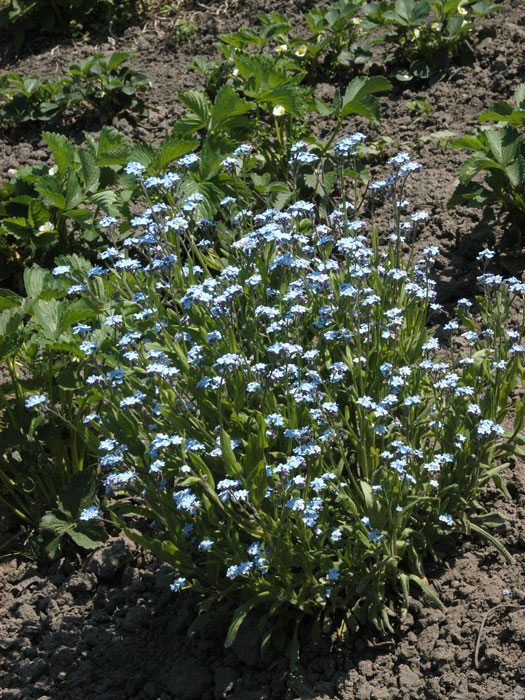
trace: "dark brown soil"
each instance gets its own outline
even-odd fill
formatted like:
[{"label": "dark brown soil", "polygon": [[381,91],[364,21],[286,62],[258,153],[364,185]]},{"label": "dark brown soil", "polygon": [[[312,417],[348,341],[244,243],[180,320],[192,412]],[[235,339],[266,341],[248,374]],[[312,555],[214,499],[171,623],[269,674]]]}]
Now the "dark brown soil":
[{"label": "dark brown soil", "polygon": [[[525,465],[518,461],[503,472],[512,498],[507,502],[491,489],[482,495],[485,504],[506,514],[510,521],[496,533],[516,559],[515,566],[505,563],[494,547],[472,536],[446,553],[444,565],[429,570],[429,579],[447,607],[446,614],[416,600],[391,639],[363,633],[346,639],[323,638],[318,645],[305,649],[296,673],[288,672],[286,659],[276,656],[260,661],[256,628],[245,624],[231,650],[223,649],[224,629],[216,626],[189,639],[185,633],[193,618],[194,598],[154,587],[159,564],[124,538],[113,539],[102,549],[76,563],[66,560],[42,568],[13,555],[0,562],[0,699],[33,698],[43,700],[205,700],[224,698],[239,700],[332,700],[517,700],[525,698],[525,580]],[[406,194],[414,204],[431,212],[431,220],[421,235],[420,245],[437,244],[440,248],[440,300],[445,303],[471,294],[476,254],[483,245],[492,243],[490,235],[475,229],[481,212],[465,207],[447,212],[446,203],[457,183],[457,170],[465,154],[443,147],[433,133],[446,130],[463,136],[477,127],[477,114],[497,100],[510,98],[516,86],[524,80],[525,5],[517,0],[504,0],[505,10],[482,22],[480,34],[493,40],[467,65],[453,67],[448,77],[434,86],[398,87],[380,98],[385,119],[379,128],[349,117],[344,134],[361,128],[372,140],[387,136],[394,141],[385,151],[385,159],[401,148],[412,153],[425,167]],[[97,45],[80,42],[52,45],[37,42],[19,59],[5,45],[2,71],[47,77],[61,74],[68,63],[95,53],[123,50],[138,54],[131,65],[149,76],[157,85],[149,96],[150,117],[135,126],[122,119],[116,126],[131,137],[158,144],[169,132],[175,119],[185,111],[176,99],[177,91],[202,83],[202,76],[186,68],[196,54],[214,56],[212,44],[217,35],[254,22],[258,13],[274,10],[297,16],[313,3],[263,0],[220,0],[207,3],[186,3],[183,10],[199,29],[186,43],[177,44],[173,27],[164,16]],[[0,135],[0,176],[6,176],[8,169],[49,161],[49,152],[38,131],[16,130]],[[430,101],[432,114],[415,124],[405,103],[414,99]],[[335,86],[321,85],[318,94],[328,96]],[[98,121],[87,127],[94,134],[102,127]],[[314,127],[321,135],[326,127],[319,119]]]}]

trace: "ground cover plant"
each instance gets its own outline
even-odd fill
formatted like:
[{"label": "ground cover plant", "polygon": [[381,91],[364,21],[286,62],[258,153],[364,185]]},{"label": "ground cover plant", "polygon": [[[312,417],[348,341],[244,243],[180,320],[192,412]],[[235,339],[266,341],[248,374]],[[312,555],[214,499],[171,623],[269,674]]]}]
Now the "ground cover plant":
[{"label": "ground cover plant", "polygon": [[[104,126],[98,142],[85,133],[85,145],[79,147],[59,133],[46,131],[41,134],[56,161],[51,168],[42,166],[20,169],[0,190],[0,247],[5,253],[0,275],[7,285],[15,272],[30,266],[37,259],[41,266],[51,267],[57,253],[80,253],[87,257],[107,242],[104,233],[96,223],[99,210],[111,216],[127,215],[129,201],[137,185],[123,169],[129,158],[137,158],[152,176],[160,174],[167,165],[196,146],[196,134],[202,138],[202,155],[198,168],[189,170],[184,186],[187,192],[202,195],[201,212],[212,217],[222,210],[220,203],[226,194],[245,191],[249,184],[259,196],[284,205],[301,187],[316,192],[320,186],[318,177],[294,178],[292,190],[286,180],[288,173],[287,150],[296,135],[305,135],[323,154],[330,148],[339,131],[342,121],[352,113],[379,124],[381,118],[379,103],[375,94],[391,88],[390,82],[382,77],[353,78],[342,96],[337,93],[330,106],[295,86],[296,80],[285,72],[276,69],[271,64],[262,74],[258,65],[248,67],[247,80],[241,91],[246,100],[232,87],[224,84],[212,103],[201,90],[189,89],[179,94],[179,100],[191,110],[175,123],[171,135],[156,149],[142,142],[131,144],[115,129]],[[242,179],[221,167],[222,160],[244,137],[249,138],[258,148],[258,161],[251,159]],[[305,120],[307,109],[335,119],[335,125],[326,141],[315,139]],[[337,182],[326,172],[322,189],[327,197]],[[294,166],[298,176],[301,163],[297,162]]]},{"label": "ground cover plant", "polygon": [[276,12],[259,16],[260,29],[242,27],[234,33],[219,35],[220,41],[215,44],[221,55],[221,61],[211,61],[198,57],[192,66],[206,75],[208,89],[213,91],[223,81],[241,72],[237,60],[254,48],[267,58],[270,53],[278,56],[278,64],[297,74],[305,73],[306,81],[312,83],[347,75],[350,67],[355,74],[363,65],[372,63],[372,47],[380,47],[387,70],[400,81],[405,82],[413,79],[438,81],[445,75],[454,61],[475,51],[472,38],[479,20],[504,6],[485,0],[481,2],[461,0],[404,0],[370,3],[359,0],[341,0],[325,9],[312,9],[303,17],[311,33],[307,36],[297,36],[297,30],[287,17]]},{"label": "ground cover plant", "polygon": [[[206,614],[215,598],[232,619],[225,645],[229,646],[248,612],[258,610],[263,648],[276,638],[296,666],[301,622],[306,618],[315,638],[339,616],[350,630],[368,623],[393,632],[394,590],[406,611],[414,584],[441,606],[426,580],[422,561],[445,531],[481,532],[512,562],[512,557],[482,525],[498,524],[498,517],[477,508],[476,494],[491,479],[504,490],[495,458],[522,451],[523,405],[517,403],[513,428],[501,427],[509,411],[509,394],[523,378],[523,311],[516,325],[509,323],[512,305],[523,308],[523,283],[484,272],[479,278],[482,293],[475,299],[481,316],[478,326],[469,299],[459,300],[456,319],[441,327],[442,340],[427,325],[430,314],[438,312],[430,271],[438,249],[426,247],[420,260],[402,253],[428,215],[423,210],[402,216],[409,204],[402,198],[407,178],[422,168],[404,152],[390,159],[389,178],[369,185],[372,194],[381,193],[392,203],[393,232],[382,250],[374,222],[367,242],[367,225],[344,195],[340,207],[319,212],[313,202],[298,200],[282,211],[267,209],[257,214],[229,196],[221,203],[231,211],[231,245],[216,251],[209,232],[210,223],[198,217],[199,197],[178,195],[186,174],[199,158],[193,155],[179,160],[181,170],[142,181],[144,166],[134,161],[126,168],[143,182],[148,208],[132,221],[133,236],[101,254],[110,265],[92,268],[87,279],[72,265],[59,265],[52,273],[88,299],[95,279],[117,303],[104,306],[105,319],[95,325],[79,323],[73,330],[82,338],[78,348],[90,359],[83,377],[91,392],[89,420],[100,434],[100,463],[107,494],[129,495],[114,506],[114,518],[128,534],[174,567],[172,590],[190,588],[205,594],[202,610]],[[333,159],[342,182],[364,136],[359,132],[336,143]],[[252,148],[245,144],[222,164],[241,175]],[[131,513],[153,520],[150,534],[137,534],[121,518]],[[290,162],[318,162],[303,141],[291,147]],[[97,520],[101,512],[95,502],[81,517]],[[493,253],[487,250],[478,255],[485,271]],[[49,397],[41,393],[32,400],[44,409]]]},{"label": "ground cover plant", "polygon": [[480,2],[460,0],[396,0],[395,3],[382,2],[366,4],[364,11],[368,25],[387,30],[376,41],[385,42],[390,50],[385,59],[397,71],[396,76],[400,81],[408,81],[414,78],[422,79],[439,80],[449,68],[452,61],[468,51],[472,52],[474,48],[471,42],[476,25],[479,19],[497,10],[502,9],[502,5],[484,0]]},{"label": "ground cover plant", "polygon": [[53,0],[49,2],[42,0],[6,0],[0,8],[0,27],[6,31],[14,33],[15,41],[19,48],[28,32],[71,33],[87,33],[90,27],[98,25],[106,26],[111,23],[114,13],[130,16],[133,12],[134,2],[126,0],[63,0]]},{"label": "ground cover plant", "polygon": [[[472,136],[464,136],[451,142],[452,147],[475,151],[464,162],[459,171],[460,182],[449,202],[449,207],[467,201],[483,207],[486,218],[491,218],[493,205],[499,205],[502,216],[506,217],[506,233],[504,245],[519,245],[522,240],[522,217],[525,210],[525,144],[523,138],[523,127],[525,123],[525,82],[515,89],[514,99],[516,107],[505,101],[500,101],[479,115],[479,122],[496,121],[496,128],[486,128]],[[474,178],[484,172],[483,182],[479,182]]]},{"label": "ground cover plant", "polygon": [[122,168],[130,148],[125,139],[113,129],[105,126],[98,141],[86,136],[85,146],[79,148],[60,133],[43,132],[43,136],[53,155],[55,163],[50,167],[44,165],[20,168],[9,181],[3,183],[0,192],[0,248],[3,253],[1,276],[7,286],[15,273],[30,267],[38,260],[41,267],[51,267],[56,255],[77,252],[88,256],[90,248],[95,250],[104,242],[95,224],[100,210],[111,215],[125,210],[133,188],[127,187]]},{"label": "ground cover plant", "polygon": [[[12,182],[5,182],[4,219],[20,218],[17,236],[3,232],[15,268],[0,295],[0,404],[1,484],[0,525],[3,545],[31,562],[17,566],[4,549],[0,570],[6,608],[0,624],[4,693],[31,697],[200,698],[361,698],[518,697],[522,554],[519,515],[524,495],[520,438],[523,304],[520,279],[519,248],[509,257],[498,246],[508,221],[495,216],[482,231],[468,198],[446,212],[462,153],[433,142],[476,131],[478,113],[506,99],[523,79],[512,47],[521,31],[516,7],[478,22],[469,36],[477,51],[451,60],[442,79],[401,84],[392,78],[408,67],[403,58],[387,67],[362,13],[352,14],[349,2],[316,7],[320,31],[308,50],[332,35],[320,53],[322,67],[302,52],[311,29],[296,6],[229,0],[171,18],[166,5],[144,25],[123,37],[111,26],[108,41],[93,47],[78,40],[47,50],[44,36],[36,37],[35,54],[7,68],[19,76],[54,75],[100,51],[134,53],[133,67],[156,80],[142,122],[118,119],[108,154],[97,153],[102,124],[93,123],[84,137],[74,122],[39,141],[36,128],[21,125],[15,142],[5,130],[0,135],[0,156]],[[343,319],[335,294],[357,270],[340,240],[355,236],[357,263],[370,267],[369,282],[357,276],[358,297],[338,299],[375,321],[390,302],[400,311],[417,308],[422,318],[387,319],[367,335],[389,355],[389,331],[416,355],[419,343],[407,341],[410,327],[420,329],[420,343],[439,340],[432,364],[450,363],[449,372],[416,367],[399,390],[396,372],[384,377],[354,315]],[[250,30],[257,12],[285,17],[287,49],[266,43],[266,83],[257,83],[257,64],[240,59],[246,78],[232,61],[198,92],[186,67],[198,52],[213,64],[212,41],[237,31],[232,5]],[[397,281],[408,292],[395,300],[381,287],[392,260],[380,260],[390,247],[401,271],[421,279],[424,265],[435,299],[409,300],[413,282]],[[294,365],[335,412],[320,426],[294,392]],[[470,477],[426,494],[424,477],[439,484],[468,462],[468,451],[451,442],[455,433],[465,434],[480,461]],[[258,299],[267,286],[246,284],[255,274],[235,244],[246,235],[261,245],[250,256],[269,271],[270,297]],[[399,164],[385,162],[406,149],[425,167],[405,179],[394,212],[391,186]],[[458,403],[469,379],[479,406],[493,421],[493,434],[483,438],[483,417],[443,409]],[[324,356],[274,358],[271,345],[310,343]],[[251,456],[267,466],[268,498],[252,493]],[[223,337],[211,336],[223,316],[208,313],[237,285]],[[370,136],[345,143],[357,151],[341,166],[332,146],[357,128]],[[372,435],[384,406],[382,388],[392,385],[393,404],[386,435]],[[139,328],[144,333],[125,360],[109,341]],[[317,441],[322,455],[304,455],[305,465],[285,475],[288,459]],[[213,306],[199,296],[183,311],[184,296],[198,286],[213,287]],[[268,356],[269,376],[248,376],[255,361],[247,352]],[[364,489],[363,454],[377,474],[369,500]],[[117,533],[122,528],[168,562],[164,565]],[[348,381],[330,382],[330,368],[339,361],[348,366]],[[387,457],[398,434],[415,454]],[[367,226],[344,237],[340,213]],[[159,431],[174,441],[151,458],[152,441]],[[62,207],[71,192],[70,180],[81,184],[78,207]],[[290,111],[277,100],[281,81],[294,93]],[[195,30],[183,48],[174,32],[187,21]],[[310,297],[283,301],[301,280]],[[92,335],[100,345],[91,356],[78,347]],[[345,11],[349,40],[332,30]],[[172,229],[158,236],[170,218],[180,229],[180,252]],[[381,300],[363,308],[365,283]],[[433,386],[452,373],[461,377],[455,387]],[[498,347],[489,336],[504,327],[511,332]],[[352,53],[358,34],[369,43],[368,52]],[[431,395],[445,392],[437,414],[432,416]],[[249,382],[264,382],[267,396],[247,390]],[[158,271],[159,251],[147,249],[156,238],[166,251]],[[368,363],[350,363],[360,342]],[[94,155],[100,178],[86,186]],[[38,233],[34,218],[41,204],[47,214]],[[322,242],[317,228],[325,224],[335,240]],[[142,266],[131,274],[121,271],[131,257]],[[285,672],[298,647],[301,651],[295,673]],[[316,524],[302,522],[319,500]],[[149,310],[165,328],[148,330]],[[359,392],[353,378],[371,383],[370,393]],[[499,105],[491,114],[508,116],[515,107]],[[130,297],[136,284],[152,303]],[[200,607],[190,640],[182,635]],[[323,306],[335,306],[335,320],[321,315]],[[352,590],[363,564],[362,594]],[[366,450],[366,435],[386,449]],[[218,489],[221,478],[247,482]],[[259,305],[282,317],[256,316]],[[307,574],[285,562],[307,561]],[[345,48],[352,54],[346,67],[338,60]],[[302,256],[305,269],[284,266]],[[405,202],[421,202],[429,217]],[[17,511],[18,529],[4,514]],[[453,500],[463,488],[471,502]],[[108,206],[89,201],[98,191]],[[470,372],[456,361],[474,359]],[[224,351],[232,362],[219,372]],[[234,367],[234,352],[248,363]],[[340,487],[355,472],[358,483]],[[280,546],[262,549],[276,535]],[[172,288],[151,290],[154,280]],[[476,527],[495,538],[483,541]],[[105,258],[108,245],[119,254]]]},{"label": "ground cover plant", "polygon": [[0,80],[0,99],[4,103],[0,109],[0,122],[17,123],[28,121],[34,122],[55,123],[66,115],[71,119],[85,121],[87,116],[93,119],[93,112],[102,116],[109,122],[121,112],[138,115],[144,110],[144,102],[139,93],[152,87],[152,83],[147,77],[124,65],[131,57],[127,52],[116,52],[108,57],[98,53],[90,59],[69,65],[67,75],[49,80],[41,80],[37,77],[23,78],[16,74],[6,74]]},{"label": "ground cover plant", "polygon": [[[44,542],[34,538],[47,511],[71,502],[96,488],[95,478],[96,452],[90,453],[83,425],[83,400],[74,394],[82,387],[80,376],[83,360],[82,354],[78,352],[72,328],[78,323],[90,320],[97,311],[88,304],[61,299],[62,291],[49,271],[34,265],[24,272],[25,297],[2,289],[0,304],[0,326],[2,334],[0,357],[8,372],[8,378],[3,384],[0,399],[0,410],[3,416],[0,432],[2,448],[0,454],[1,501],[22,523],[38,557],[43,553]],[[37,387],[46,386],[53,410],[42,416],[32,410],[37,405],[31,397]],[[76,264],[87,271],[90,263],[75,256]],[[60,542],[60,536],[47,550],[53,556]],[[80,512],[67,512],[75,525]],[[77,544],[86,544],[79,534]],[[76,486],[77,482],[83,484],[83,489]]]}]

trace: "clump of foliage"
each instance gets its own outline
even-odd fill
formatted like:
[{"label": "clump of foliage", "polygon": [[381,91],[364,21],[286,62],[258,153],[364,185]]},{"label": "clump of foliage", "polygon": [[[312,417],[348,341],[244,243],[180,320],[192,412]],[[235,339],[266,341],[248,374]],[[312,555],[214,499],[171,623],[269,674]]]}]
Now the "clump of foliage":
[{"label": "clump of foliage", "polygon": [[[51,168],[45,165],[20,168],[12,180],[3,183],[0,192],[0,248],[3,254],[1,279],[9,279],[15,271],[28,267],[37,259],[42,267],[50,266],[57,255],[75,252],[86,253],[101,244],[101,236],[95,224],[101,212],[112,215],[125,212],[134,184],[121,179],[123,164],[126,160],[129,150],[124,138],[112,128],[104,127],[97,142],[86,133],[87,147],[78,148],[64,136],[49,131],[42,134],[54,157],[55,163]],[[120,176],[121,186],[117,191],[114,187]]]},{"label": "clump of foliage", "polygon": [[[478,116],[479,122],[496,121],[502,128],[485,128],[474,135],[461,137],[452,141],[451,147],[474,151],[460,167],[459,172],[460,182],[448,203],[449,208],[465,202],[477,206],[483,207],[485,217],[491,219],[490,209],[494,205],[498,205],[503,216],[506,233],[505,239],[507,243],[515,243],[522,240],[523,218],[525,211],[525,142],[522,129],[525,124],[525,82],[517,87],[514,96],[516,107],[505,101],[500,101]],[[483,179],[476,178],[483,173]]]},{"label": "clump of foliage", "polygon": [[198,58],[193,66],[208,73],[208,83],[212,84],[228,65],[233,69],[235,62],[235,57],[245,53],[253,47],[264,53],[272,53],[278,58],[278,65],[292,72],[306,71],[307,82],[315,84],[322,78],[333,78],[344,71],[346,75],[349,66],[365,63],[371,55],[370,44],[367,40],[369,32],[362,29],[361,20],[358,14],[364,4],[363,0],[340,0],[327,9],[312,9],[303,17],[311,32],[308,36],[297,36],[297,30],[291,20],[277,12],[259,15],[260,30],[250,27],[243,27],[233,33],[220,35],[219,40],[215,45],[221,56],[220,61],[210,62]]},{"label": "clump of foliage", "polygon": [[[288,174],[287,150],[295,138],[304,134],[324,153],[331,147],[343,120],[351,114],[358,114],[376,123],[380,122],[380,106],[375,94],[390,88],[390,82],[383,77],[357,78],[350,82],[342,96],[338,91],[330,106],[313,97],[307,89],[297,84],[298,80],[268,64],[263,72],[258,57],[245,66],[245,78],[236,89],[228,85],[222,86],[213,103],[202,90],[189,89],[178,96],[191,112],[176,122],[171,136],[156,150],[144,143],[128,144],[123,136],[110,127],[104,125],[98,142],[85,132],[86,146],[80,148],[59,133],[43,132],[43,137],[50,148],[56,164],[50,168],[45,165],[20,168],[13,179],[0,187],[0,248],[4,253],[0,279],[10,279],[16,271],[31,265],[38,258],[40,266],[49,267],[57,254],[78,253],[90,258],[107,240],[96,223],[101,211],[110,216],[128,216],[128,203],[136,187],[135,179],[125,173],[122,168],[131,159],[141,162],[152,176],[162,174],[169,163],[193,150],[198,144],[197,135],[202,139],[202,154],[198,168],[190,171],[185,182],[186,189],[204,196],[203,213],[211,218],[221,211],[220,202],[231,190],[243,192],[248,187],[259,196],[284,205],[295,194],[286,181]],[[248,182],[230,177],[221,166],[221,162],[244,139],[252,140],[257,146],[260,155],[245,172]],[[326,143],[315,140],[304,120],[310,108],[337,121]],[[304,178],[299,176],[292,180],[294,187],[318,192],[321,183],[311,175]],[[327,173],[323,186],[326,196],[335,184],[335,177]]]},{"label": "clump of foliage", "polygon": [[[78,500],[79,508],[85,497],[91,506],[96,494],[96,452],[90,451],[86,438],[87,429],[82,420],[87,415],[86,402],[81,396],[83,368],[86,356],[78,350],[73,329],[75,325],[93,318],[99,305],[105,303],[104,290],[99,286],[92,290],[102,295],[96,308],[85,300],[72,301],[64,297],[63,289],[50,272],[36,265],[24,272],[26,296],[22,297],[8,290],[0,290],[0,360],[9,373],[8,380],[2,383],[0,394],[0,501],[4,507],[12,511],[30,534],[36,532],[46,511],[59,507],[70,516],[58,540],[56,531],[47,539],[50,554],[56,553],[61,538],[67,532],[78,545],[90,546],[86,539],[87,533],[77,535],[77,523],[80,513],[72,505]],[[40,404],[34,393],[46,391],[46,411],[35,410]],[[90,266],[87,261],[74,257],[75,264],[86,272]],[[78,487],[82,482],[85,486],[85,492]]]},{"label": "clump of foliage", "polygon": [[144,113],[145,105],[139,93],[152,87],[152,83],[146,76],[123,64],[133,57],[130,53],[116,52],[107,57],[100,53],[88,59],[69,65],[67,75],[54,79],[41,79],[37,77],[23,78],[16,74],[6,74],[0,78],[0,121],[8,124],[30,122],[55,123],[66,118],[76,121],[84,121],[88,118],[101,117],[105,120],[111,120],[123,112],[136,116]]},{"label": "clump of foliage", "polygon": [[101,213],[111,216],[129,216],[128,202],[137,188],[135,179],[124,172],[124,166],[130,158],[139,158],[155,172],[165,168],[170,162],[195,148],[197,141],[187,139],[168,139],[156,150],[142,143],[129,144],[121,133],[110,127],[104,125],[97,140],[85,132],[85,144],[80,148],[59,133],[43,132],[42,136],[50,148],[55,164],[50,168],[46,165],[19,168],[12,180],[3,182],[0,188],[0,249],[2,256],[0,267],[0,280],[7,282],[17,273],[37,262],[43,267],[51,267],[56,256],[61,254],[77,253],[94,260],[98,250],[108,242],[105,233],[97,223]]},{"label": "clump of foliage", "polygon": [[242,72],[239,61],[246,57],[262,56],[269,62],[271,56],[276,67],[293,75],[301,75],[305,84],[314,86],[323,79],[333,80],[348,75],[349,68],[354,73],[371,59],[371,50],[374,45],[385,47],[385,61],[389,72],[402,82],[418,78],[434,82],[443,77],[452,61],[473,50],[472,40],[479,20],[504,6],[485,0],[397,0],[366,3],[362,0],[341,0],[327,9],[312,9],[304,17],[312,33],[306,37],[298,36],[292,21],[279,13],[259,15],[260,28],[244,27],[231,34],[220,35],[219,40],[215,45],[220,54],[220,61],[211,61],[198,56],[192,66],[205,75],[207,91],[212,98],[225,81],[232,85]]},{"label": "clump of foliage", "polygon": [[[525,317],[512,322],[514,305],[523,305],[524,284],[486,272],[492,253],[482,252],[481,294],[473,301],[459,300],[456,318],[441,327],[427,324],[440,313],[430,272],[439,250],[432,245],[416,256],[411,244],[429,214],[409,210],[403,196],[405,182],[422,168],[404,152],[390,159],[390,176],[369,186],[371,213],[382,199],[392,206],[393,227],[383,239],[372,222],[358,218],[358,145],[366,138],[359,133],[337,142],[330,159],[341,185],[341,205],[319,210],[312,201],[294,199],[286,209],[257,208],[248,191],[221,201],[230,223],[215,238],[214,224],[200,215],[203,197],[185,190],[190,171],[198,167],[199,157],[191,153],[162,176],[146,177],[143,164],[131,161],[125,169],[139,180],[147,207],[130,222],[133,232],[120,246],[110,246],[87,275],[73,263],[58,265],[52,274],[88,305],[98,306],[92,286],[104,287],[107,300],[91,323],[78,325],[78,353],[84,353],[82,397],[91,407],[90,423],[97,440],[106,491],[116,497],[111,516],[129,535],[173,566],[172,590],[189,589],[204,593],[199,626],[214,602],[232,619],[225,644],[231,644],[241,623],[252,610],[258,612],[264,648],[272,640],[296,659],[302,629],[316,636],[336,622],[351,629],[370,623],[390,631],[399,606],[406,608],[410,591],[415,585],[441,605],[425,578],[424,559],[449,532],[480,532],[511,558],[485,527],[501,521],[481,508],[476,496],[491,479],[504,490],[498,458],[522,451],[523,404],[516,404],[514,428],[501,427],[509,412],[508,395],[523,378]],[[290,178],[296,177],[298,163],[322,174],[325,164],[301,141],[289,148]],[[241,181],[255,153],[246,143],[222,161],[224,172]],[[130,513],[147,518],[140,533],[129,527]],[[44,392],[33,400],[45,406],[49,400]],[[83,517],[98,519],[97,505]],[[117,221],[106,218],[104,225],[115,231]]]},{"label": "clump of foliage", "polygon": [[[204,90],[190,89],[179,93],[178,97],[191,111],[176,122],[172,132],[176,136],[185,136],[199,132],[209,137],[216,137],[215,142],[226,136],[231,147],[240,140],[249,140],[255,144],[262,157],[261,173],[282,189],[289,170],[288,149],[299,137],[317,145],[323,154],[331,148],[345,118],[353,114],[357,114],[375,123],[381,123],[380,105],[375,93],[391,89],[391,83],[385,77],[357,77],[350,81],[343,94],[338,88],[330,105],[315,96],[313,88],[303,84],[307,71],[296,73],[284,67],[276,57],[265,53],[258,54],[240,53],[234,56],[235,72],[233,79],[222,85],[212,99]],[[325,142],[315,137],[307,121],[308,112],[316,112],[335,121],[334,126]],[[295,188],[298,181],[293,180]],[[229,143],[223,140],[225,146]]]},{"label": "clump of foliage", "polygon": [[114,17],[130,17],[136,14],[135,0],[6,0],[0,11],[0,28],[14,36],[18,48],[22,45],[28,31],[32,34],[44,32],[59,34],[86,32],[91,27],[109,27]]},{"label": "clump of foliage", "polygon": [[477,21],[504,6],[487,0],[398,0],[394,2],[382,1],[369,3],[363,9],[366,19],[365,26],[386,30],[386,34],[376,37],[376,41],[387,42],[389,53],[386,58],[396,72],[396,76],[399,80],[406,81],[416,78],[430,80],[434,82],[445,74],[452,60],[456,59],[466,52],[473,50],[472,41]]}]

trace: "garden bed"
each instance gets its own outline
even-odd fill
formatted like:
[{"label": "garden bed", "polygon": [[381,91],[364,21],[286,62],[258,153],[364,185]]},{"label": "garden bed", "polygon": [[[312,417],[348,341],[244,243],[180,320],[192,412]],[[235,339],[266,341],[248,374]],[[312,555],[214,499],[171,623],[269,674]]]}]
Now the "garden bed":
[{"label": "garden bed", "polygon": [[[317,645],[306,645],[295,672],[288,671],[288,660],[272,652],[261,662],[256,628],[245,623],[231,649],[223,649],[226,626],[213,625],[189,639],[186,635],[197,600],[190,592],[177,595],[154,585],[161,565],[124,537],[115,537],[94,553],[41,566],[13,555],[0,561],[0,686],[3,698],[138,700],[205,700],[231,697],[235,700],[356,699],[500,700],[525,698],[520,682],[525,674],[525,529],[525,464],[517,459],[501,473],[511,495],[510,502],[488,488],[483,495],[483,504],[504,514],[509,521],[495,533],[516,560],[514,565],[506,563],[494,548],[473,535],[445,553],[443,565],[428,569],[429,580],[447,608],[446,613],[412,598],[410,609],[392,637],[370,632],[343,637],[323,637]],[[509,100],[517,84],[525,79],[525,65],[521,51],[525,38],[525,14],[521,4],[506,0],[504,10],[480,22],[480,36],[492,39],[469,65],[454,65],[446,79],[434,84],[400,84],[380,97],[384,119],[380,127],[350,116],[341,135],[361,129],[383,151],[378,163],[404,149],[424,165],[420,177],[411,181],[406,194],[415,205],[430,212],[430,220],[422,229],[417,246],[439,245],[437,300],[450,309],[459,297],[471,295],[478,269],[477,254],[503,233],[497,228],[489,235],[478,227],[480,211],[466,206],[447,211],[446,204],[454,190],[464,153],[445,147],[449,138],[474,132],[479,113],[498,100]],[[198,27],[181,43],[172,24],[161,18],[94,45],[79,41],[53,45],[35,43],[17,58],[6,48],[2,71],[49,78],[62,73],[68,64],[97,52],[129,51],[137,54],[131,65],[151,78],[156,86],[148,95],[149,117],[135,124],[121,118],[115,126],[131,138],[158,145],[184,110],[175,93],[203,82],[203,76],[187,69],[196,54],[213,57],[216,35],[253,23],[258,13],[272,11],[299,16],[311,2],[222,2],[185,4],[181,12]],[[0,169],[4,178],[9,169],[42,163],[52,165],[47,147],[37,130],[22,127],[0,133]],[[428,100],[431,110],[417,121],[406,102]],[[524,266],[516,255],[506,271],[519,277]],[[97,116],[86,130],[97,136],[103,124]],[[65,132],[79,144],[83,138],[72,123]],[[335,85],[321,84],[318,95],[329,98]],[[319,136],[326,134],[326,124],[318,116],[314,125]],[[379,73],[382,67],[372,64],[370,72]]]}]

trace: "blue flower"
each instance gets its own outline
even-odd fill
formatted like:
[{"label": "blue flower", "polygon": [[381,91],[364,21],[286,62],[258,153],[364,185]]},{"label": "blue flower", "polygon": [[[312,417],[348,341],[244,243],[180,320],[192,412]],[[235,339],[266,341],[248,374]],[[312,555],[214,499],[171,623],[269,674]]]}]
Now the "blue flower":
[{"label": "blue flower", "polygon": [[76,325],[72,327],[72,332],[75,334],[83,335],[91,331],[92,330],[91,326],[84,324],[81,323],[77,323]]},{"label": "blue flower", "polygon": [[137,477],[137,472],[131,469],[120,473],[114,472],[109,474],[103,482],[106,487],[106,492],[110,492],[115,489],[119,489],[135,481]]},{"label": "blue flower", "polygon": [[79,294],[85,291],[85,286],[81,284],[76,284],[68,288],[67,293],[68,296],[72,296],[76,294]]},{"label": "blue flower", "polygon": [[146,398],[146,394],[136,390],[133,395],[123,398],[119,403],[120,408],[126,408],[134,406],[141,403]]},{"label": "blue flower", "polygon": [[86,424],[95,420],[100,419],[100,415],[96,413],[90,413],[83,418],[83,424]]},{"label": "blue flower", "polygon": [[495,257],[495,250],[485,249],[478,253],[478,254],[476,258],[477,261],[487,261]]},{"label": "blue flower", "polygon": [[235,579],[239,575],[247,575],[254,565],[254,562],[250,561],[240,563],[239,565],[233,565],[229,567],[226,572],[226,577],[231,580]]},{"label": "blue flower", "polygon": [[97,276],[101,276],[107,274],[108,270],[106,268],[99,266],[94,266],[88,270],[88,278],[92,278]]},{"label": "blue flower", "polygon": [[241,156],[244,158],[253,150],[253,147],[249,144],[241,144],[238,148],[234,150],[233,155],[238,157]]},{"label": "blue flower", "polygon": [[102,227],[109,227],[117,224],[118,222],[116,218],[109,216],[108,216],[101,218],[98,223]]},{"label": "blue flower", "polygon": [[200,157],[193,153],[191,153],[181,158],[177,161],[179,165],[183,167],[188,168],[200,161]]},{"label": "blue flower", "polygon": [[84,521],[89,521],[96,518],[100,517],[100,511],[97,506],[93,505],[83,510],[79,516],[79,520]]},{"label": "blue flower", "polygon": [[377,404],[370,396],[364,395],[366,396],[361,397],[356,400],[356,403],[362,407],[368,410],[372,410],[373,411],[376,407],[377,409]]},{"label": "blue flower", "polygon": [[408,153],[406,152],[399,152],[393,157],[388,160],[387,163],[391,165],[399,166],[409,161],[410,157]]},{"label": "blue flower", "polygon": [[231,157],[228,157],[221,161],[221,165],[225,168],[228,173],[233,173],[239,165],[239,161],[235,158]]},{"label": "blue flower", "polygon": [[203,444],[197,440],[192,438],[188,438],[184,445],[184,450],[188,453],[193,452],[197,452],[202,451],[206,449],[204,444]]},{"label": "blue flower", "polygon": [[41,405],[48,401],[48,397],[44,393],[39,395],[33,395],[28,398],[25,402],[25,406],[27,409],[31,409]]},{"label": "blue flower", "polygon": [[267,426],[271,426],[280,427],[284,426],[284,417],[277,413],[274,413],[269,415],[265,418],[265,422]]},{"label": "blue flower", "polygon": [[231,370],[239,367],[244,363],[244,359],[240,355],[233,353],[228,353],[218,358],[212,366],[215,369],[226,368],[224,369]]},{"label": "blue flower", "polygon": [[174,498],[178,510],[189,513],[191,515],[196,515],[201,507],[201,503],[189,488],[173,493],[173,500]]},{"label": "blue flower", "polygon": [[170,589],[175,592],[177,592],[186,585],[187,581],[188,580],[184,577],[178,577],[174,582],[170,584]]},{"label": "blue flower", "polygon": [[345,137],[335,144],[334,149],[334,153],[340,160],[356,154],[356,146],[361,142],[365,140],[366,136],[360,132],[356,132],[355,134]]},{"label": "blue flower", "polygon": [[491,420],[487,419],[482,419],[478,425],[477,430],[477,437],[480,438],[498,436],[504,435],[504,431],[503,427],[495,423]]},{"label": "blue flower", "polygon": [[136,161],[132,161],[126,165],[124,169],[127,174],[136,175],[134,176],[140,177],[146,170],[145,166],[140,163]]},{"label": "blue flower", "polygon": [[336,581],[340,578],[340,573],[336,567],[329,569],[329,570],[326,577],[328,581]]},{"label": "blue flower", "polygon": [[63,265],[55,267],[52,271],[52,274],[57,277],[69,274],[71,271],[71,267],[68,265]]}]

